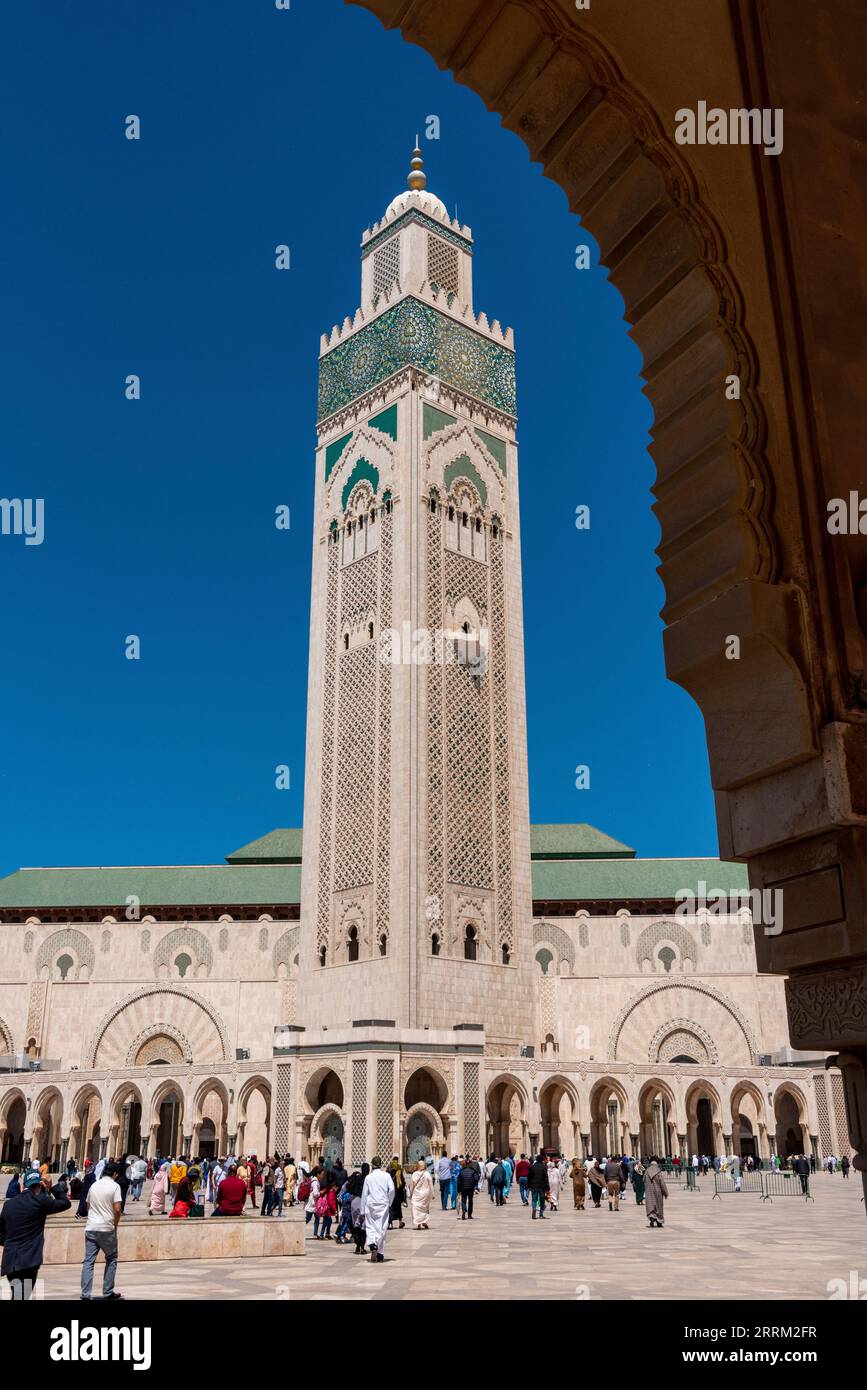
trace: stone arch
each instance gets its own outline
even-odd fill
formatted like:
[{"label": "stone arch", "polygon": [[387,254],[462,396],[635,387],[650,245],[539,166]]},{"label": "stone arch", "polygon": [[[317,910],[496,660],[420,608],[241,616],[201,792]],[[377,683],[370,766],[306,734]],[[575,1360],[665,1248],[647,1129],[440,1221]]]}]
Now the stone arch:
[{"label": "stone arch", "polygon": [[647,1059],[651,1064],[675,1062],[681,1054],[692,1056],[692,1050],[699,1054],[693,1059],[696,1065],[704,1064],[717,1065],[719,1060],[717,1047],[710,1034],[698,1023],[691,1018],[675,1017],[662,1023],[651,1040]]},{"label": "stone arch", "polygon": [[[261,1074],[255,1074],[245,1080],[238,1094],[237,1112],[238,1120],[238,1152],[248,1154],[254,1152],[261,1155],[269,1145],[271,1127],[272,1105],[272,1088],[270,1080]],[[256,1109],[257,1098],[261,1105],[264,1113],[258,1117],[250,1112],[252,1103]]]},{"label": "stone arch", "polygon": [[[625,1025],[638,1008],[649,1001],[654,1001],[654,1008],[658,1010],[662,1022],[668,1022],[672,1009],[661,992],[670,990],[682,991],[686,1000],[693,999],[699,1000],[703,996],[714,1001],[721,1006],[730,1020],[729,1039],[735,1044],[740,1037],[747,1050],[747,1065],[754,1064],[758,1051],[755,1035],[748,1021],[735,1003],[720,990],[704,981],[679,977],[673,980],[660,979],[642,989],[625,1004],[618,1014],[609,1035],[607,1056],[613,1060],[618,1060],[618,1046]],[[737,1059],[725,1059],[726,1064],[737,1064]],[[643,1060],[646,1050],[646,1044],[641,1057],[632,1060]]]},{"label": "stone arch", "polygon": [[188,955],[191,959],[193,967],[191,975],[195,977],[206,977],[210,975],[213,961],[213,954],[210,942],[202,932],[189,926],[174,929],[161,938],[155,948],[153,955],[153,965],[156,978],[166,978],[172,975],[175,960],[179,953]]},{"label": "stone arch", "polygon": [[5,1054],[12,1054],[14,1050],[12,1033],[4,1018],[0,1015],[0,1053]]},{"label": "stone arch", "polygon": [[534,923],[533,934],[534,946],[547,946],[553,948],[557,961],[555,974],[559,974],[562,961],[567,961],[573,974],[575,966],[575,951],[573,942],[567,933],[560,927],[548,922]]},{"label": "stone arch", "polygon": [[502,1072],[488,1083],[485,1094],[486,1124],[486,1148],[488,1152],[496,1152],[498,1156],[503,1156],[516,1146],[518,1152],[529,1152],[529,1097],[524,1083],[512,1073]]},{"label": "stone arch", "polygon": [[[756,1080],[742,1079],[733,1084],[729,1100],[734,1150],[745,1157],[748,1152],[754,1156],[767,1156],[769,1152],[767,1132],[767,1113],[766,1098]],[[743,1118],[749,1121],[751,1133],[743,1134]]]},{"label": "stone arch", "polygon": [[228,1061],[230,1054],[226,1027],[219,1015],[205,1000],[191,991],[168,984],[144,987],[129,994],[108,1012],[97,1027],[85,1055],[85,1065],[89,1070],[99,1066],[123,1066],[131,1042],[145,1030],[168,1024],[178,1029],[188,1041],[195,1062]]},{"label": "stone arch", "polygon": [[[444,1153],[446,1144],[445,1131],[441,1115],[432,1105],[418,1101],[407,1110],[404,1121],[404,1134],[403,1153],[404,1161],[419,1160],[429,1153],[435,1158]],[[410,1155],[411,1147],[414,1151]]]},{"label": "stone arch", "polygon": [[450,1106],[450,1089],[447,1079],[439,1069],[427,1064],[419,1064],[406,1078],[402,1088],[403,1103],[408,1112],[419,1104],[426,1104],[440,1114],[448,1113]]},{"label": "stone arch", "polygon": [[560,1074],[546,1076],[539,1087],[538,1095],[542,1127],[542,1147],[552,1147],[572,1158],[579,1154],[580,1113],[578,1093],[573,1083]]},{"label": "stone arch", "polygon": [[694,970],[697,962],[697,950],[695,940],[682,924],[671,920],[666,920],[648,925],[643,929],[637,938],[635,950],[636,960],[641,971],[648,962],[654,969],[658,947],[665,943],[671,942],[679,953],[682,961],[690,961]]},{"label": "stone arch", "polygon": [[[229,1089],[219,1077],[212,1075],[201,1081],[194,1094],[191,1109],[191,1131],[193,1138],[193,1152],[210,1159],[228,1151],[228,1124],[230,1109]],[[213,1153],[203,1151],[203,1139],[208,1147],[213,1147]]]},{"label": "stone arch", "polygon": [[590,1148],[593,1155],[597,1158],[613,1149],[628,1153],[633,1151],[631,1124],[632,1119],[628,1094],[622,1080],[609,1074],[597,1079],[592,1086],[589,1099],[590,1115]]},{"label": "stone arch", "polygon": [[640,1088],[637,1105],[639,1128],[639,1152],[645,1155],[673,1156],[679,1152],[677,1140],[680,1120],[677,1099],[671,1086],[661,1078],[653,1077],[646,1080]]},{"label": "stone arch", "polygon": [[59,954],[66,952],[72,954],[76,962],[74,979],[82,978],[82,972],[86,972],[83,977],[87,979],[93,976],[95,961],[95,954],[93,945],[89,938],[82,932],[73,928],[65,928],[50,934],[41,944],[37,953],[36,965],[37,975],[43,978],[43,970],[51,971],[54,962]]},{"label": "stone arch", "polygon": [[5,1124],[11,1109],[16,1100],[20,1100],[26,1107],[26,1099],[23,1091],[18,1086],[14,1086],[0,1093],[0,1124]]},{"label": "stone arch", "polygon": [[336,1105],[342,1110],[345,1102],[345,1090],[343,1081],[336,1069],[331,1065],[323,1065],[313,1072],[304,1085],[303,1100],[308,1115],[313,1115],[324,1105],[330,1102]]},{"label": "stone arch", "polygon": [[[690,1084],[684,1099],[687,1124],[688,1145],[690,1153],[705,1153],[710,1157],[724,1152],[724,1137],[723,1110],[718,1090],[711,1082],[704,1079],[697,1079]],[[703,1104],[707,1104],[707,1113],[703,1113]]]},{"label": "stone arch", "polygon": [[275,979],[285,979],[292,973],[293,959],[298,950],[300,935],[300,927],[293,927],[281,934],[274,943],[272,954],[272,966]]},{"label": "stone arch", "polygon": [[787,1080],[777,1084],[773,1094],[773,1112],[775,1131],[776,1151],[784,1157],[789,1157],[796,1154],[806,1154],[810,1153],[809,1134],[809,1120],[807,1104],[803,1091],[795,1084]]},{"label": "stone arch", "polygon": [[103,1096],[95,1083],[89,1082],[83,1085],[75,1092],[70,1105],[70,1116],[69,1127],[70,1141],[69,1154],[81,1165],[85,1158],[93,1158],[97,1156],[100,1138],[104,1127],[107,1133],[107,1122],[104,1115]]},{"label": "stone arch", "polygon": [[192,1107],[194,1123],[203,1119],[203,1106],[209,1094],[218,1094],[227,1111],[229,1106],[229,1092],[224,1082],[217,1076],[211,1075],[201,1082],[194,1093]]},{"label": "stone arch", "polygon": [[168,1023],[163,1022],[147,1026],[131,1041],[127,1051],[126,1066],[137,1067],[162,1064],[171,1065],[192,1065],[194,1060],[193,1048],[188,1039],[179,1029]]},{"label": "stone arch", "polygon": [[37,1093],[32,1102],[32,1134],[31,1157],[48,1161],[50,1165],[56,1163],[59,1157],[63,1128],[65,1109],[62,1093],[56,1085],[48,1085]]},{"label": "stone arch", "polygon": [[461,420],[436,433],[428,443],[426,460],[429,486],[436,486],[446,503],[456,487],[465,482],[474,494],[473,510],[488,515],[491,508],[505,506],[505,489],[501,471],[471,426]]}]

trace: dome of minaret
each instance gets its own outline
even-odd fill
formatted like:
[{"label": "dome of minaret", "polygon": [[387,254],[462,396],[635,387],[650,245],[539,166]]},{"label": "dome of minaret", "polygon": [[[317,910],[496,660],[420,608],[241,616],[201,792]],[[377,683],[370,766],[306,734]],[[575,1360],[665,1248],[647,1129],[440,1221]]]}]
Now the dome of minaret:
[{"label": "dome of minaret", "polygon": [[433,213],[448,220],[448,214],[445,204],[435,195],[426,189],[427,180],[423,165],[421,150],[417,139],[412,156],[410,172],[407,179],[408,191],[400,193],[391,202],[386,210],[385,217],[389,217],[393,213],[401,212],[413,207],[417,207],[425,211]]}]

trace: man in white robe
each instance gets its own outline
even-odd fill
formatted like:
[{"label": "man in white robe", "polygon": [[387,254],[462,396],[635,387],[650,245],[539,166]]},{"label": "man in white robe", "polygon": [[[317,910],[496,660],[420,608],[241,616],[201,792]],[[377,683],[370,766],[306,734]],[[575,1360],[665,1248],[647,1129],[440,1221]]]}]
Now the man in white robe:
[{"label": "man in white robe", "polygon": [[395,1193],[394,1183],[388,1173],[382,1171],[381,1158],[375,1156],[371,1162],[371,1170],[365,1179],[361,1195],[361,1215],[364,1222],[366,1239],[371,1251],[371,1262],[380,1262],[384,1260],[383,1250],[391,1206]]}]

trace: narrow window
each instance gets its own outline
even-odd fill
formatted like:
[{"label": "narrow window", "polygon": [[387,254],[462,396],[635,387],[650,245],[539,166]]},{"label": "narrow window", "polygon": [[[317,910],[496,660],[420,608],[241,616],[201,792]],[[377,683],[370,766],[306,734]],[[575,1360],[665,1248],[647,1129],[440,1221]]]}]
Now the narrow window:
[{"label": "narrow window", "polygon": [[359,958],[358,928],[354,926],[350,928],[348,935],[348,960],[351,962],[357,961]]},{"label": "narrow window", "polygon": [[373,640],[374,634],[374,625],[372,621],[368,625],[368,633],[369,639]]},{"label": "narrow window", "polygon": [[344,636],[344,650],[349,650],[349,635],[347,632]]},{"label": "narrow window", "polygon": [[385,957],[387,954],[387,937],[384,933],[380,935],[379,942],[379,952],[381,957]]},{"label": "narrow window", "polygon": [[319,955],[319,961],[320,967],[324,967],[326,965],[327,953],[326,948],[324,945],[320,948]]},{"label": "narrow window", "polygon": [[437,956],[440,954],[440,939],[437,933],[433,933],[431,939],[431,956]]},{"label": "narrow window", "polygon": [[475,961],[477,958],[477,936],[475,928],[471,925],[466,927],[464,946],[464,955],[465,959]]},{"label": "narrow window", "polygon": [[510,962],[510,953],[508,945],[504,943],[502,946],[502,963],[507,966]]}]

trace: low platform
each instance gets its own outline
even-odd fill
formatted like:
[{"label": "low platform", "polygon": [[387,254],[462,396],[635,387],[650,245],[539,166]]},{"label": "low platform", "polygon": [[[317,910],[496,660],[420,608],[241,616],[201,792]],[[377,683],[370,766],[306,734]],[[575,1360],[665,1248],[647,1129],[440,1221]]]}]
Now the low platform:
[{"label": "low platform", "polygon": [[[178,1220],[162,1217],[122,1222],[119,1231],[119,1263],[202,1259],[207,1260],[304,1255],[304,1225],[301,1221],[286,1219],[264,1220],[251,1216]],[[80,1265],[84,1257],[84,1221],[53,1219],[46,1222],[44,1265]]]}]

